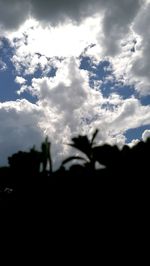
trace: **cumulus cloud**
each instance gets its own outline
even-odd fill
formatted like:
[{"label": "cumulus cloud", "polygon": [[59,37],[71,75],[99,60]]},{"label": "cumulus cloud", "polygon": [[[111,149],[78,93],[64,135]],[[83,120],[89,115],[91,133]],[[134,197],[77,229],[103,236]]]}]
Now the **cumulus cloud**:
[{"label": "cumulus cloud", "polygon": [[[43,123],[44,127],[47,123],[46,130],[47,134],[51,136],[57,132],[57,141],[61,143],[64,135],[65,139],[64,142],[72,136],[72,135],[81,133],[90,134],[94,128],[99,128],[101,133],[99,135],[99,141],[105,142],[122,144],[125,143],[125,138],[123,134],[128,128],[135,128],[141,125],[145,125],[150,123],[150,119],[149,114],[150,110],[150,106],[142,106],[138,100],[133,97],[128,99],[124,100],[118,95],[113,94],[108,98],[104,98],[101,93],[101,92],[90,88],[88,72],[79,69],[79,61],[73,58],[62,61],[61,65],[55,76],[50,78],[46,77],[37,79],[33,78],[32,81],[32,85],[29,92],[38,97],[38,105],[42,106],[46,112],[47,122]],[[103,106],[107,106],[104,109]]]},{"label": "cumulus cloud", "polygon": [[0,120],[4,122],[1,128],[0,137],[1,154],[5,157],[19,149],[25,149],[39,143],[46,134],[52,142],[52,154],[55,170],[59,165],[62,160],[69,155],[75,153],[65,144],[69,143],[72,136],[80,134],[86,134],[90,137],[96,127],[100,130],[97,139],[97,143],[102,143],[107,142],[111,144],[116,144],[121,147],[125,142],[124,132],[129,128],[133,128],[150,123],[150,119],[149,114],[150,110],[150,106],[142,106],[137,99],[131,98],[124,100],[118,95],[113,94],[107,98],[103,97],[100,90],[92,89],[89,85],[89,78],[88,71],[79,69],[80,60],[73,57],[62,61],[54,77],[50,77],[32,78],[31,86],[27,86],[28,92],[37,97],[37,101],[34,105],[25,100],[19,100],[15,102],[6,102],[0,104]]},{"label": "cumulus cloud", "polygon": [[150,111],[150,106],[142,106],[138,100],[134,98],[129,98],[124,101],[123,100],[120,106],[118,104],[117,109],[115,115],[115,117],[112,124],[113,130],[115,133],[115,127],[114,129],[115,125],[118,131],[118,128],[122,129],[124,131],[130,128],[137,128],[142,125],[146,125],[150,124],[150,115],[149,117]]},{"label": "cumulus cloud", "polygon": [[15,82],[21,85],[26,83],[26,79],[25,79],[22,77],[18,76],[15,78]]},{"label": "cumulus cloud", "polygon": [[131,148],[138,144],[140,141],[139,139],[134,139],[127,145]]},{"label": "cumulus cloud", "polygon": [[[58,123],[60,127],[55,131],[60,132],[66,124],[69,129],[70,133],[76,133],[80,131],[83,122],[85,118],[91,118],[97,114],[97,107],[102,99],[101,93],[97,91],[92,90],[89,86],[88,72],[79,69],[79,62],[73,58],[64,60],[61,64],[61,66],[57,72],[55,77],[47,78],[49,77],[39,78],[37,79],[33,78],[31,87],[30,92],[38,97],[38,104],[43,105],[49,109],[52,113],[52,117],[58,117]],[[54,119],[56,124],[57,119]]]}]

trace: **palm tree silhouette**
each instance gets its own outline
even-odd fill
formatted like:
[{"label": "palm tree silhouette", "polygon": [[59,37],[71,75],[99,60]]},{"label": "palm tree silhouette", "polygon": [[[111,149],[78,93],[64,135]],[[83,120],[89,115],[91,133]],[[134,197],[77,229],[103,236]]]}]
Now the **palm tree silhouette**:
[{"label": "palm tree silhouette", "polygon": [[68,144],[69,145],[75,148],[83,153],[84,153],[85,157],[77,156],[72,156],[68,158],[62,162],[62,166],[67,163],[73,160],[79,160],[83,161],[85,166],[88,166],[91,170],[95,170],[95,158],[93,152],[93,148],[95,144],[95,142],[94,141],[98,133],[98,129],[97,128],[93,134],[91,141],[86,135],[80,135],[76,137],[72,138],[72,143]]}]

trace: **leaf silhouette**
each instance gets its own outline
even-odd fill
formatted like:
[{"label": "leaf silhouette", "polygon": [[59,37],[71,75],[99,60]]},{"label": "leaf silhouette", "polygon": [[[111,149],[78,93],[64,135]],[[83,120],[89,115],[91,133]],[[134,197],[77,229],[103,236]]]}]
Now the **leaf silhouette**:
[{"label": "leaf silhouette", "polygon": [[91,142],[85,134],[84,136],[80,135],[77,137],[72,138],[72,143],[68,144],[71,146],[77,149],[86,155],[88,159],[87,160],[81,157],[75,156],[73,156],[65,160],[65,162],[71,161],[71,160],[75,159],[84,160],[94,171],[95,165],[95,159],[93,155],[93,147],[94,141],[98,133],[98,129],[97,128],[93,134]]},{"label": "leaf silhouette", "polygon": [[93,136],[91,141],[91,145],[92,147],[94,143],[94,139],[95,139],[97,135],[99,130],[97,128],[93,134]]},{"label": "leaf silhouette", "polygon": [[90,158],[91,150],[91,145],[89,139],[88,140],[87,136],[83,136],[79,135],[78,137],[72,138],[73,143],[69,144],[71,146],[77,149],[87,155],[88,158]]}]

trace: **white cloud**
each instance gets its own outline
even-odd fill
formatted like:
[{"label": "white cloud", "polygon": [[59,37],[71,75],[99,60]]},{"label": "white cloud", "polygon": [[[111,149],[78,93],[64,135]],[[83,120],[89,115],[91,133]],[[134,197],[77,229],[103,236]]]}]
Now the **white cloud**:
[{"label": "white cloud", "polygon": [[138,144],[140,141],[139,139],[134,139],[127,145],[131,148]]},{"label": "white cloud", "polygon": [[3,62],[0,58],[0,71],[5,71],[7,68],[7,66],[5,62]]},{"label": "white cloud", "polygon": [[15,81],[17,83],[21,86],[19,90],[17,90],[17,94],[19,95],[23,93],[23,92],[28,90],[28,86],[26,85],[25,85],[27,81],[27,80],[20,76],[16,76]]},{"label": "white cloud", "polygon": [[[0,5],[2,8],[0,12],[0,22],[8,28],[12,28],[15,24],[21,26],[24,22],[26,16],[26,21],[29,17],[36,19],[42,26],[46,27],[50,25],[53,26],[51,29],[52,54],[58,53],[66,38],[71,42],[76,44],[76,49],[81,48],[82,42],[80,44],[76,42],[77,30],[84,35],[84,40],[86,33],[90,38],[97,27],[91,25],[91,29],[90,33],[81,27],[83,23],[87,18],[92,20],[95,15],[100,18],[99,28],[99,32],[97,32],[97,40],[100,45],[99,47],[103,46],[104,53],[107,55],[112,55],[117,54],[120,50],[120,42],[130,31],[130,27],[139,11],[145,1],[143,0],[111,0],[107,1],[103,0],[94,0],[91,2],[90,0],[70,1],[71,0],[64,1],[60,0],[54,1],[37,1],[32,0],[28,1],[23,1],[16,0],[12,2],[8,0],[4,2],[1,0]],[[43,36],[40,34],[39,42],[36,42],[36,46],[40,46]],[[58,34],[61,39],[60,44],[57,40]],[[21,15],[23,12],[22,21],[21,19]],[[47,47],[47,41],[44,46]],[[20,16],[16,16],[18,12]],[[55,41],[55,47],[53,44]],[[23,7],[21,4],[22,1]]]},{"label": "white cloud", "polygon": [[88,83],[88,73],[83,70],[79,70],[78,66],[79,62],[73,58],[67,59],[62,62],[60,67],[55,77],[48,78],[48,77],[36,79],[34,78],[32,81],[32,86],[30,90],[32,94],[37,96],[39,100],[37,104],[43,105],[51,110],[53,114],[53,116],[56,115],[61,118],[61,130],[66,125],[68,126],[72,133],[80,130],[83,119],[88,116],[89,118],[97,114],[97,108],[100,103],[102,99],[101,93],[97,91],[91,90]]},{"label": "white cloud", "polygon": [[142,136],[143,141],[146,141],[148,137],[149,139],[150,135],[150,130],[145,130],[142,135]]},{"label": "white cloud", "polygon": [[22,77],[18,76],[15,78],[15,82],[21,85],[26,83],[26,79],[25,79]]},{"label": "white cloud", "polygon": [[[116,118],[113,120],[112,127],[116,126],[118,129],[118,127],[124,131],[130,128],[136,128],[142,125],[146,125],[150,124],[150,115],[149,117],[150,111],[150,106],[142,106],[138,100],[133,98],[130,98],[123,101],[120,107],[117,107]],[[115,129],[114,127],[114,131],[115,133]]]},{"label": "white cloud", "polygon": [[[17,70],[19,71],[25,67],[25,74],[32,74],[39,68],[43,71],[45,71],[56,65],[57,66],[56,62],[59,64],[56,60],[56,58],[64,58],[73,56],[78,57],[83,53],[84,49],[93,43],[96,43],[96,37],[99,31],[100,18],[96,16],[92,18],[87,19],[80,25],[74,25],[70,23],[66,25],[60,25],[54,28],[49,26],[43,28],[38,22],[32,19],[28,20],[20,29],[19,31],[14,32],[7,35],[15,51],[12,61],[15,65]],[[55,60],[52,59],[55,58]]]}]

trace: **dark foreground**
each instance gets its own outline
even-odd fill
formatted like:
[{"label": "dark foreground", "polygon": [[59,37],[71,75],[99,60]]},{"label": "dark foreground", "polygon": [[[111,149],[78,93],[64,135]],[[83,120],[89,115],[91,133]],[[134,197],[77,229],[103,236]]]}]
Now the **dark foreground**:
[{"label": "dark foreground", "polygon": [[[0,208],[23,208],[36,209],[46,207],[48,209],[56,209],[60,207],[64,208],[66,205],[70,210],[74,206],[78,206],[79,210],[88,206],[93,206],[93,208],[98,208],[107,204],[106,206],[119,204],[120,210],[126,202],[130,210],[134,210],[136,206],[143,208],[149,208],[148,204],[149,188],[149,164],[150,142],[150,138],[145,142],[140,142],[131,148],[125,145],[121,151],[117,146],[111,146],[106,144],[102,146],[94,146],[94,139],[98,131],[96,130],[91,140],[88,139],[87,136],[80,136],[72,139],[73,141],[70,145],[81,151],[86,156],[72,156],[63,161],[59,169],[54,172],[52,165],[52,159],[50,153],[50,144],[47,138],[43,144],[40,152],[33,148],[28,152],[19,152],[8,158],[9,167],[0,167]],[[105,167],[98,170],[96,167],[96,162]],[[65,166],[68,162],[72,162],[70,167],[67,171]],[[49,162],[50,168],[48,172],[46,169]],[[42,172],[40,172],[40,165],[42,165]],[[74,158],[76,160],[76,164],[73,163]]]},{"label": "dark foreground", "polygon": [[7,187],[1,187],[0,194],[0,208],[6,208],[10,210],[14,210],[16,209],[20,210],[25,208],[28,209],[36,210],[44,208],[48,209],[59,208],[66,208],[71,209],[75,207],[80,209],[89,208],[98,208],[106,205],[115,207],[117,204],[121,209],[125,204],[129,209],[134,211],[136,207],[145,209],[149,201],[148,199],[149,195],[149,178],[143,171],[143,175],[136,175],[139,173],[131,173],[127,176],[122,173],[120,176],[108,175],[107,171],[102,170],[97,172],[92,176],[82,176],[78,174],[78,176],[72,176],[65,174],[65,176],[60,176],[56,173],[51,176],[40,176],[36,177],[36,182],[30,182],[30,187],[28,182],[23,182]]}]

